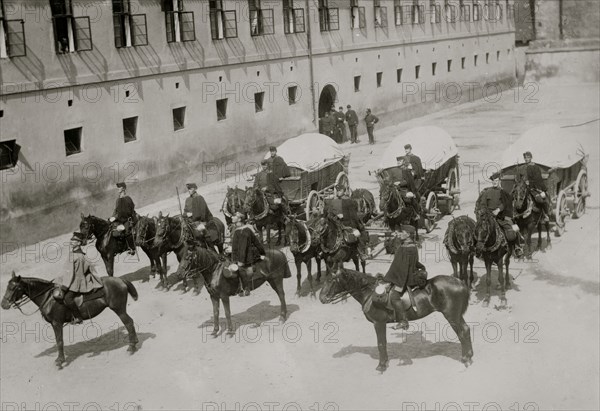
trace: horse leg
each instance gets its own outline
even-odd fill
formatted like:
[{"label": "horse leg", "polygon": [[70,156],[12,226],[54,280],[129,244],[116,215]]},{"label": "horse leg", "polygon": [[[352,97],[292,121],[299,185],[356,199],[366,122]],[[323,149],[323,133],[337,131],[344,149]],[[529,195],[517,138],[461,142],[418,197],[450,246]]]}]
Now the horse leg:
[{"label": "horse leg", "polygon": [[282,325],[287,319],[287,307],[285,298],[285,294],[283,284],[283,277],[279,277],[274,279],[269,279],[268,281],[271,286],[276,292],[279,298],[280,302],[280,315],[279,320]]},{"label": "horse leg", "polygon": [[469,326],[465,322],[463,317],[459,312],[460,317],[456,320],[455,320],[449,315],[454,314],[453,317],[457,315],[455,313],[447,313],[443,312],[443,314],[448,321],[454,331],[457,335],[461,344],[462,352],[461,362],[467,367],[472,364],[473,351]]},{"label": "horse leg", "polygon": [[377,337],[377,343],[379,354],[379,363],[375,370],[383,372],[388,368],[389,363],[387,349],[387,337],[386,322],[375,322],[374,326]]},{"label": "horse leg", "polygon": [[510,261],[511,253],[508,253],[504,260],[504,268],[505,272],[504,277],[505,282],[504,280],[505,289],[507,289],[507,290],[512,288],[509,270]]},{"label": "horse leg", "polygon": [[57,347],[58,352],[58,356],[55,362],[56,366],[62,369],[62,364],[66,361],[65,358],[64,352],[63,329],[63,324],[58,322],[52,322],[52,326],[55,334],[55,339]]},{"label": "horse leg", "polygon": [[352,260],[355,265],[355,269],[356,271],[360,271],[359,258],[357,254],[355,253],[353,253],[352,258]]},{"label": "horse leg", "polygon": [[302,262],[300,257],[295,257],[295,264],[297,271],[297,286],[296,295],[299,296],[300,296],[301,284],[301,266]]},{"label": "horse leg", "polygon": [[474,276],[473,268],[474,260],[474,254],[471,253],[469,256],[469,266],[470,270],[469,277],[470,280],[469,285],[470,288],[469,289],[470,291],[474,290],[474,284],[473,286]]},{"label": "horse leg", "polygon": [[108,253],[110,254],[102,255],[102,256],[107,272],[110,277],[112,277],[114,273],[114,254],[112,253]]},{"label": "horse leg", "polygon": [[307,275],[309,282],[311,292],[310,294],[312,298],[316,298],[316,296],[315,291],[313,286],[312,269],[312,260],[310,257],[305,263],[305,264],[307,268]]},{"label": "horse leg", "polygon": [[[506,291],[504,271],[504,258],[502,257],[497,261],[498,271],[498,277],[500,296],[500,306],[503,307],[506,305],[506,297],[505,295]],[[509,260],[511,252],[509,248],[508,258]]]},{"label": "horse leg", "polygon": [[[451,263],[453,270],[453,275],[455,278],[459,278],[459,276],[457,270],[457,266],[458,264],[456,259],[452,256],[451,257]],[[461,272],[462,270],[462,265],[461,267]]]},{"label": "horse leg", "polygon": [[222,297],[222,300],[226,317],[227,325],[227,333],[230,337],[231,336],[235,333],[231,318],[230,303],[229,295]]},{"label": "horse leg", "polygon": [[219,298],[211,296],[211,300],[213,307],[213,330],[211,334],[212,336],[216,337],[220,329],[219,322],[219,306],[220,302]]},{"label": "horse leg", "polygon": [[489,305],[490,300],[491,296],[491,274],[492,262],[489,258],[485,260],[486,274],[487,272],[486,281],[486,294],[482,303],[483,308],[484,307],[488,307]]},{"label": "horse leg", "polygon": [[321,258],[317,256],[313,257],[315,258],[317,265],[317,275],[316,282],[319,283],[320,281],[322,272],[321,271]]},{"label": "horse leg", "polygon": [[546,221],[545,225],[547,241],[546,249],[551,249],[552,247],[550,233],[550,223]]},{"label": "horse leg", "polygon": [[127,350],[131,355],[137,350],[136,345],[138,342],[138,340],[133,320],[126,312],[126,306],[124,303],[124,306],[119,312],[115,311],[125,326],[128,332],[129,340],[129,346]]},{"label": "horse leg", "polygon": [[363,273],[364,274],[366,274],[366,261],[361,259],[362,260],[360,260]]}]

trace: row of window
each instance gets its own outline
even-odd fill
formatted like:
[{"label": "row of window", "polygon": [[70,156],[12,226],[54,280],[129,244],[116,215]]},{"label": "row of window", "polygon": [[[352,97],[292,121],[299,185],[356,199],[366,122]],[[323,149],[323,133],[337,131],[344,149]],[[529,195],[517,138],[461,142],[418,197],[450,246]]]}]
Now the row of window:
[{"label": "row of window", "polygon": [[[56,52],[60,54],[92,50],[93,46],[90,18],[86,16],[73,17],[72,0],[50,0]],[[130,0],[112,0],[112,4],[115,47],[119,48],[148,45],[148,28],[145,14],[133,14]],[[166,39],[168,43],[196,41],[194,12],[184,10],[184,0],[161,0],[161,6],[165,16]],[[17,57],[26,55],[24,20],[6,20],[4,9],[4,0],[0,0],[0,57]],[[212,39],[236,38],[238,34],[236,10],[223,10],[223,0],[209,0],[209,15],[211,35]],[[248,0],[250,34],[254,36],[274,34],[274,10],[262,8],[260,0]],[[411,0],[395,0],[395,25],[414,24],[423,24],[425,20],[425,7],[417,0],[407,5]],[[305,32],[305,17],[303,8],[294,8],[293,0],[283,0],[283,12],[284,32],[288,34]],[[484,18],[495,21],[502,20],[502,7],[499,0],[473,0],[473,22]],[[339,8],[330,8],[328,0],[319,0],[319,23],[321,32],[339,30]],[[471,6],[464,2],[472,0],[459,0],[458,6],[447,0],[443,0],[446,21],[471,21]],[[367,28],[365,7],[359,6],[358,0],[351,0],[351,28]],[[380,0],[373,0],[376,27],[388,27],[387,8],[380,5]],[[430,0],[431,23],[440,23],[442,19],[442,5]],[[505,0],[507,10],[512,11],[509,2]]]},{"label": "row of window", "polygon": [[[360,90],[362,75],[358,75],[354,77],[354,91],[359,92]],[[376,83],[378,89],[383,86],[383,72],[376,72]],[[403,75],[403,68],[398,68],[396,71],[396,82],[401,84]],[[415,65],[415,80],[420,79],[421,73],[421,65]],[[447,72],[451,72],[453,67],[453,59],[447,59]],[[437,62],[433,62],[431,72],[433,77],[437,75]],[[473,67],[478,67],[478,56],[476,53],[473,57]],[[466,69],[466,57],[461,57],[461,69]],[[486,51],[485,56],[486,64],[490,64],[490,53]],[[501,57],[501,50],[496,50],[496,61],[500,61]],[[507,55],[510,55],[510,49],[507,49]]]}]

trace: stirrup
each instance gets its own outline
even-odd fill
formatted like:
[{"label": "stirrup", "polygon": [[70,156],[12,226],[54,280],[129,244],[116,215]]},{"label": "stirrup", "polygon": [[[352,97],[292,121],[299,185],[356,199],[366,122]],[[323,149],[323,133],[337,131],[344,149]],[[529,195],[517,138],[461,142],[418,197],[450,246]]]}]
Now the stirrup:
[{"label": "stirrup", "polygon": [[392,327],[394,330],[408,330],[409,326],[409,324],[407,320],[401,320],[403,321],[400,321],[395,325]]}]

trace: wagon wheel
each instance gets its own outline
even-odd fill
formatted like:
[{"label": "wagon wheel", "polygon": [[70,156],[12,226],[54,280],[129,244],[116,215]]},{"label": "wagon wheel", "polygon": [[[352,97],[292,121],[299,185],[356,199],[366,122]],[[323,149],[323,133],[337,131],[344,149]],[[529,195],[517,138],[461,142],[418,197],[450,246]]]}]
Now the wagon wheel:
[{"label": "wagon wheel", "polygon": [[555,234],[558,238],[560,236],[564,233],[565,227],[565,219],[570,213],[567,207],[567,197],[565,191],[561,190],[558,195],[556,200],[555,215]]},{"label": "wagon wheel", "polygon": [[[427,233],[429,233],[435,228],[437,217],[437,213],[439,213],[437,206],[438,203],[436,194],[434,192],[430,192],[427,198],[425,209],[425,215],[423,219],[423,225]],[[436,217],[430,217],[431,214],[436,214]]]},{"label": "wagon wheel", "polygon": [[313,190],[309,193],[306,202],[305,211],[307,221],[312,216],[318,212],[322,212],[322,202],[320,197],[317,191]]},{"label": "wagon wheel", "polygon": [[346,173],[342,171],[337,175],[334,187],[334,194],[337,198],[338,191],[342,191],[348,195],[349,195],[351,194],[350,190],[349,181],[348,177]]},{"label": "wagon wheel", "polygon": [[574,209],[572,217],[574,219],[582,217],[586,210],[586,198],[588,195],[588,183],[587,174],[585,170],[580,170],[576,182],[574,186],[575,196]]},{"label": "wagon wheel", "polygon": [[453,210],[460,208],[459,201],[459,191],[460,193],[459,187],[460,185],[458,177],[458,172],[457,168],[452,168],[449,172],[447,180],[447,194],[452,197],[452,202],[448,209],[448,214],[452,214]]}]

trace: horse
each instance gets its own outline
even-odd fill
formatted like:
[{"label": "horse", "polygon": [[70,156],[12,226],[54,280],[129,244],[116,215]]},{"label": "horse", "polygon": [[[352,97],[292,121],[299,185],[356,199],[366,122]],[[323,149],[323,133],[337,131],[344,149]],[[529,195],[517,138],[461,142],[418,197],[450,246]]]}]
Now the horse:
[{"label": "horse", "polygon": [[[82,212],[79,229],[84,238],[83,245],[87,244],[87,241],[94,237],[96,238],[95,246],[102,258],[104,262],[108,275],[112,277],[114,273],[114,262],[115,256],[128,250],[127,244],[122,240],[118,239],[112,235],[112,227],[110,222],[95,216],[89,215],[86,217]],[[151,247],[142,247],[148,258],[156,263],[156,255]]]},{"label": "horse", "polygon": [[230,226],[232,223],[232,218],[236,213],[240,213],[245,214],[244,209],[244,203],[246,195],[246,191],[237,187],[233,188],[227,186],[227,193],[222,205],[221,211],[222,211],[225,217],[227,226]]},{"label": "horse", "polygon": [[357,272],[359,269],[359,259],[362,266],[363,272],[366,272],[366,262],[359,258],[358,249],[358,240],[352,243],[348,243],[344,238],[344,228],[341,222],[327,214],[315,219],[314,225],[314,229],[318,236],[323,256],[326,262],[327,272],[333,271],[334,272],[341,270],[344,262],[353,261]]},{"label": "horse", "polygon": [[166,277],[167,257],[166,253],[160,254],[159,251],[159,247],[155,246],[154,242],[157,230],[157,223],[155,218],[151,218],[147,216],[139,216],[136,226],[135,233],[135,245],[142,248],[149,256],[152,255],[150,259],[152,276],[154,277],[156,272],[158,272],[162,284],[166,286]]},{"label": "horse", "polygon": [[[214,322],[212,335],[216,336],[220,330],[219,321],[219,305],[222,300],[227,322],[227,331],[230,336],[235,332],[231,319],[230,304],[230,297],[237,294],[239,286],[239,280],[238,275],[229,270],[228,261],[211,250],[207,250],[199,247],[193,248],[189,247],[181,263],[178,268],[177,273],[181,278],[198,273],[202,276],[213,305],[213,316]],[[275,290],[281,303],[280,322],[285,322],[287,315],[287,309],[283,284],[283,279],[292,277],[285,254],[278,250],[272,249],[267,249],[265,258],[254,265],[254,273],[248,282],[248,286],[252,291],[266,282]]]},{"label": "horse", "polygon": [[[531,247],[532,235],[536,227],[538,231],[538,241],[537,248],[543,252],[542,245],[542,236],[543,210],[536,206],[534,197],[524,179],[517,178],[515,184],[511,193],[513,197],[513,207],[515,212],[513,219],[523,233],[525,240],[525,254],[526,258],[531,259],[532,251]],[[545,223],[547,246],[551,248],[550,225],[547,220]]]},{"label": "horse", "polygon": [[260,235],[260,240],[263,241],[263,235],[262,230],[266,227],[267,237],[267,245],[270,245],[270,236],[271,226],[275,225],[278,230],[278,240],[276,245],[280,245],[283,236],[284,238],[284,246],[287,245],[287,239],[285,239],[285,225],[286,217],[281,207],[276,211],[271,210],[266,194],[260,188],[248,187],[246,193],[244,204],[244,209],[250,219],[254,220],[255,225]]},{"label": "horse", "polygon": [[[444,243],[449,254],[453,270],[454,277],[459,278],[463,281],[469,290],[472,290],[474,276],[473,272],[475,239],[475,228],[476,222],[468,216],[464,215],[450,221],[444,237]],[[470,266],[470,273],[466,272]],[[460,272],[457,272],[457,265]]]},{"label": "horse", "polygon": [[[469,291],[461,281],[451,276],[437,276],[428,280],[424,288],[413,291],[416,311],[412,309],[407,309],[407,316],[410,321],[421,319],[436,311],[441,312],[459,338],[462,348],[462,355],[461,362],[467,367],[472,364],[473,351],[470,334],[470,329],[464,319],[464,315],[468,307]],[[351,270],[342,270],[339,274],[335,275],[323,285],[319,297],[321,303],[325,304],[337,302],[349,295],[361,304],[363,312],[367,320],[374,324],[379,354],[379,362],[376,370],[383,373],[388,367],[389,363],[387,351],[387,345],[386,324],[393,323],[397,321],[393,310],[376,305],[371,298],[376,286],[376,279],[370,275]]]},{"label": "horse", "polygon": [[[487,275],[486,282],[486,294],[482,304],[485,308],[489,305],[491,294],[491,272],[492,264],[496,264],[499,272],[498,277],[501,307],[503,307],[507,304],[505,293],[506,288],[510,288],[509,271],[510,258],[513,252],[514,244],[508,242],[500,226],[493,215],[490,211],[484,210],[478,213],[478,219],[475,229],[475,237],[477,242],[476,249],[476,256],[484,261]],[[503,273],[505,266],[505,275]]]},{"label": "horse", "polygon": [[400,229],[403,224],[410,224],[415,228],[416,238],[418,242],[418,220],[414,219],[416,213],[413,207],[407,205],[403,199],[400,191],[394,183],[383,181],[380,186],[380,208],[383,212],[384,216],[384,224],[390,228],[393,231]]},{"label": "horse", "polygon": [[[43,318],[53,326],[58,352],[58,356],[54,363],[62,369],[62,364],[66,362],[64,353],[63,332],[63,324],[68,323],[72,316],[70,310],[64,305],[56,301],[53,297],[53,292],[59,285],[49,281],[38,278],[16,276],[14,270],[1,303],[3,310],[12,307],[18,308],[30,300],[38,306]],[[80,308],[83,319],[90,319],[95,317],[108,307],[117,314],[127,329],[129,337],[129,344],[128,351],[132,354],[137,350],[136,346],[138,340],[133,321],[126,311],[128,294],[137,302],[138,296],[137,291],[131,282],[117,277],[101,277],[104,295],[95,299],[84,301]]]},{"label": "horse", "polygon": [[372,193],[365,189],[360,188],[352,191],[350,198],[356,202],[358,206],[358,216],[361,221],[366,224],[371,218],[377,216],[377,210],[374,197]]},{"label": "horse", "polygon": [[316,261],[318,271],[317,280],[319,283],[321,276],[321,251],[319,239],[319,235],[315,231],[314,227],[309,224],[292,217],[286,225],[286,236],[289,240],[290,244],[290,250],[293,254],[297,272],[297,288],[296,295],[300,295],[301,285],[301,266],[303,262],[306,265],[312,298],[315,297],[315,291],[313,287],[313,280],[311,271],[312,261],[313,257]]},{"label": "horse", "polygon": [[[165,256],[170,252],[174,252],[177,258],[178,262],[181,262],[185,249],[185,242],[189,235],[187,230],[183,229],[182,216],[175,217],[165,216],[160,211],[156,223],[156,232],[153,245],[158,248],[160,254]],[[163,285],[167,288],[169,288],[166,277],[166,263],[165,266],[165,275]]]},{"label": "horse", "polygon": [[225,226],[219,218],[212,216],[205,224],[201,224],[194,226],[195,223],[188,223],[188,227],[192,232],[197,241],[206,248],[215,250],[220,254],[222,254],[224,250],[225,232]]}]

